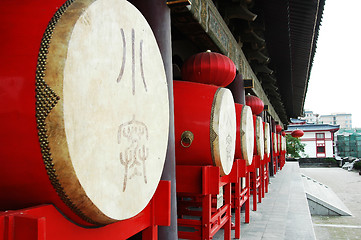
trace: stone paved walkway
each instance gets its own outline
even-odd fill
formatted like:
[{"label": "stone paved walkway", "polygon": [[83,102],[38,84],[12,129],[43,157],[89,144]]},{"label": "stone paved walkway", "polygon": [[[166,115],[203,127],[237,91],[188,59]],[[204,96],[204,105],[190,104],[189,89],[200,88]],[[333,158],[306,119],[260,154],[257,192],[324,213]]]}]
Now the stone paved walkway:
[{"label": "stone paved walkway", "polygon": [[351,212],[352,216],[312,216],[316,236],[318,240],[348,240],[361,239],[361,176],[356,172],[349,172],[346,170],[339,168],[301,168],[300,171],[304,174],[330,187],[348,208]]},{"label": "stone paved walkway", "polygon": [[[278,172],[275,176],[271,178],[271,183],[269,187],[269,191],[259,204],[257,206],[257,211],[251,211],[249,224],[244,224],[244,214],[242,214],[241,235],[241,239],[254,240],[280,240],[284,239],[289,240],[311,240],[316,239],[305,193],[303,184],[300,173],[298,162],[287,162],[283,170]],[[215,235],[214,239],[224,239],[222,230]],[[234,237],[234,231],[232,231],[232,237]]]}]

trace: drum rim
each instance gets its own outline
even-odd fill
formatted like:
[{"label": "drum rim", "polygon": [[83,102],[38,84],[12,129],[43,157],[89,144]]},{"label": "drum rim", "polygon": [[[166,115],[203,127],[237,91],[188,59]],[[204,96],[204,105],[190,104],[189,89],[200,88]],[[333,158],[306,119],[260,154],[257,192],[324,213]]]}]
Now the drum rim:
[{"label": "drum rim", "polygon": [[[240,130],[241,150],[242,158],[245,159],[248,166],[252,164],[254,148],[254,140],[253,142],[254,137],[254,133],[253,118],[252,111],[250,107],[246,105],[243,105],[242,108],[241,113],[240,126]],[[242,124],[242,119],[245,119],[247,124]],[[251,126],[251,131],[249,131],[248,127]],[[246,140],[251,139],[251,142]]]},{"label": "drum rim", "polygon": [[[231,171],[233,164],[234,156],[235,152],[236,128],[236,114],[235,112],[233,96],[230,90],[225,88],[219,87],[215,93],[213,99],[211,111],[210,128],[210,140],[211,154],[213,165],[220,167],[220,172],[221,176],[228,175]],[[221,159],[220,151],[219,130],[220,107],[224,98],[223,95],[232,100],[233,118],[232,124],[234,129],[232,133],[231,147],[229,164],[223,164],[223,162],[228,160]]]},{"label": "drum rim", "polygon": [[[55,42],[57,39],[62,43],[70,40],[73,28],[85,10],[98,0],[88,0],[80,1],[68,0],[63,4],[53,16],[44,33],[39,53],[36,75],[36,102],[37,108],[36,113],[38,132],[46,134],[39,135],[39,140],[45,166],[51,183],[63,203],[82,219],[92,224],[101,225],[112,223],[118,221],[118,219],[114,219],[101,211],[88,196],[81,184],[75,172],[70,156],[69,150],[65,141],[66,137],[64,122],[64,115],[58,108],[63,108],[62,92],[63,84],[57,80],[62,77],[51,78],[45,74],[53,70],[59,66],[51,66],[51,62],[54,62],[55,56],[59,53],[49,52],[48,50],[51,45],[50,40]],[[55,133],[59,133],[58,138],[63,139],[57,144],[61,147],[51,147],[56,145],[52,139],[55,131],[49,134],[48,133],[52,123],[47,116],[44,117],[44,110],[38,107],[43,105],[46,97],[53,101],[49,103],[50,107],[47,114],[52,114],[53,118],[60,113],[59,121],[58,119],[56,128],[61,129]],[[73,176],[73,180],[67,180],[68,176],[62,176],[61,172],[63,168],[70,169],[69,175]],[[61,149],[61,157],[57,157],[60,160],[52,159],[51,153],[58,152],[55,148]],[[66,56],[59,60],[60,69],[64,69]],[[62,27],[66,30],[61,33],[62,37],[59,37],[60,33],[57,29],[61,29],[61,25],[64,25],[65,18],[67,22],[66,27]],[[147,206],[142,204],[138,209],[139,211],[131,216],[132,218]],[[126,1],[122,1],[127,5],[140,13],[133,5]],[[65,185],[73,186],[71,190],[63,189]],[[155,192],[156,187],[152,191],[152,197]],[[62,159],[69,159],[62,162]],[[150,29],[149,23],[148,28]],[[61,50],[56,51],[61,52]]]},{"label": "drum rim", "polygon": [[270,144],[271,146],[270,138],[269,123],[267,122],[265,122],[264,127],[264,131],[265,147],[265,153],[267,156],[268,158],[270,155]]},{"label": "drum rim", "polygon": [[264,157],[264,139],[262,119],[260,116],[257,116],[256,119],[256,137],[257,153],[260,157],[262,161]]},{"label": "drum rim", "polygon": [[275,149],[273,149],[276,154],[278,151],[277,142],[278,142],[277,138],[277,134],[273,132],[273,148]]}]

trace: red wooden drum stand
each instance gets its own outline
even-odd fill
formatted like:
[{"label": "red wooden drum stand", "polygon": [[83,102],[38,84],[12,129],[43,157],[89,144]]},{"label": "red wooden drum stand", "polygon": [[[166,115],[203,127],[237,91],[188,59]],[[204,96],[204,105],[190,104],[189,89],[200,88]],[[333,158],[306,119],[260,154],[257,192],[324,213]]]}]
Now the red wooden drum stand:
[{"label": "red wooden drum stand", "polygon": [[[231,187],[229,177],[229,175],[220,177],[220,171],[219,167],[209,166],[196,166],[176,165],[177,189],[177,196],[178,200],[177,204],[178,214],[178,237],[184,239],[192,239],[209,240],[213,238],[213,237],[219,229],[224,228],[224,239],[231,240]],[[216,208],[214,200],[216,195],[220,193],[220,186],[224,189],[223,195],[224,199],[224,203],[220,208]]]},{"label": "red wooden drum stand", "polygon": [[41,205],[31,208],[13,211],[0,212],[0,240],[65,240],[77,240],[81,239],[94,240],[104,239],[111,240],[126,239],[142,231],[142,238],[146,240],[158,240],[157,226],[170,226],[170,181],[160,181],[157,189],[153,197],[146,207],[137,215],[129,219],[121,221],[101,227],[93,228],[84,228],[70,221],[52,205]]},{"label": "red wooden drum stand", "polygon": [[232,170],[230,174],[230,179],[232,187],[232,206],[235,210],[235,224],[233,228],[235,229],[235,237],[240,238],[241,209],[244,204],[245,206],[245,222],[249,224],[250,188],[250,178],[247,166],[252,164],[254,148],[254,130],[252,112],[249,106],[239,104],[235,104],[236,111],[237,127],[236,143],[235,160],[234,159]]},{"label": "red wooden drum stand", "polygon": [[264,132],[264,149],[265,149],[264,153],[264,157],[260,164],[260,170],[262,185],[263,185],[262,190],[262,198],[264,198],[266,193],[268,192],[269,178],[269,167],[271,148],[271,136],[270,132],[269,123],[263,122]]},{"label": "red wooden drum stand", "polygon": [[249,223],[250,211],[250,175],[247,168],[247,164],[246,160],[242,159],[235,159],[232,170],[229,176],[232,186],[232,193],[231,202],[232,206],[235,210],[235,223],[234,228],[232,225],[232,229],[235,229],[235,238],[238,239],[240,238],[241,230],[241,208],[244,204],[245,208],[245,223]]},{"label": "red wooden drum stand", "polygon": [[262,189],[262,198],[266,197],[265,196],[265,193],[268,193],[269,177],[269,167],[270,157],[265,154],[265,156],[263,160],[261,162],[261,169],[260,171],[262,184],[263,188]]},{"label": "red wooden drum stand", "polygon": [[277,138],[277,134],[273,132],[272,134],[273,155],[273,172],[275,176],[278,170],[279,158],[279,153],[277,144],[278,140]]},{"label": "red wooden drum stand", "polygon": [[256,155],[253,158],[252,165],[248,166],[248,172],[250,172],[250,193],[252,196],[253,203],[253,207],[252,209],[253,211],[257,211],[257,198],[259,203],[261,203],[262,199],[261,198],[261,190],[263,186],[262,183],[260,173],[260,164],[261,160],[260,156]]},{"label": "red wooden drum stand", "polygon": [[253,118],[254,128],[255,133],[254,136],[254,146],[255,146],[254,150],[254,154],[252,163],[249,167],[248,165],[248,170],[250,173],[250,192],[253,197],[253,211],[257,211],[257,195],[258,197],[258,202],[262,201],[261,197],[263,185],[261,179],[260,168],[261,170],[260,164],[264,157],[264,136],[263,123],[261,117],[255,116],[254,114]]}]

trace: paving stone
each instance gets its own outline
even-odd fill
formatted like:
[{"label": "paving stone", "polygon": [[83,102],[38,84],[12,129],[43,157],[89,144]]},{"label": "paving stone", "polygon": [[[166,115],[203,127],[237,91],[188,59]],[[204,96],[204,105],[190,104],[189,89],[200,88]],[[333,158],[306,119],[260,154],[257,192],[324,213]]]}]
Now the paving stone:
[{"label": "paving stone", "polygon": [[[245,215],[242,212],[241,227],[241,239],[252,240],[279,240],[286,239],[284,240],[295,239],[300,240],[304,239],[311,240],[316,239],[312,221],[308,206],[303,184],[300,173],[298,162],[287,162],[282,170],[277,172],[276,176],[270,178],[269,192],[265,194],[265,198],[262,199],[262,203],[257,203],[257,211],[250,211],[250,224],[244,224]],[[223,239],[222,231],[217,233],[214,239]],[[232,237],[234,237],[234,231],[232,231]],[[251,204],[252,207],[252,199]]]}]

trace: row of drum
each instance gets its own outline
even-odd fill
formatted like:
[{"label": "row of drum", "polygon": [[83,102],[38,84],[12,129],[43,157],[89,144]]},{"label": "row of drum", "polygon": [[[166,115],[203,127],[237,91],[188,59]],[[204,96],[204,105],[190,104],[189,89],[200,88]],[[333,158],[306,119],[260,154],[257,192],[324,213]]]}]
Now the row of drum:
[{"label": "row of drum", "polygon": [[230,173],[234,159],[245,159],[250,166],[254,155],[258,155],[263,159],[265,153],[268,158],[271,151],[271,141],[273,145],[273,151],[277,152],[286,150],[286,145],[285,138],[279,134],[271,133],[269,123],[263,121],[261,117],[253,114],[250,106],[234,103],[231,91],[226,88],[196,83],[181,81],[174,81],[174,94],[176,154],[176,163],[180,165],[212,165],[220,167],[222,176]]},{"label": "row of drum", "polygon": [[[170,109],[167,80],[162,57],[152,30],[140,12],[126,0],[98,0],[90,1],[38,0],[18,3],[5,2],[0,9],[0,25],[5,38],[1,39],[0,49],[4,63],[0,65],[0,138],[0,211],[19,209],[51,202],[70,219],[82,225],[103,225],[133,217],[145,208],[154,194],[162,174],[168,147]],[[259,117],[253,115],[249,106],[235,104],[231,92],[225,88],[197,83],[174,81],[174,114],[176,163],[184,165],[212,165],[220,167],[222,175],[227,175],[231,170],[234,158],[244,158],[250,165],[254,154],[270,153],[271,146],[270,126]],[[274,152],[284,149],[284,142],[273,133]]]}]

